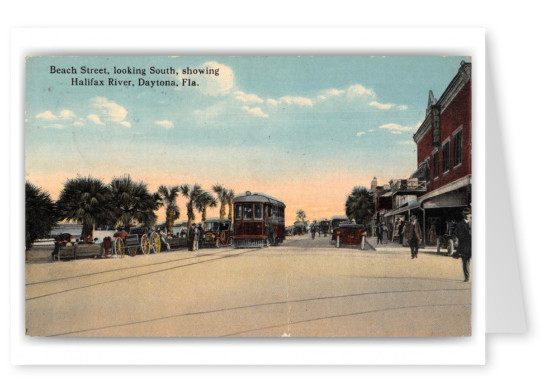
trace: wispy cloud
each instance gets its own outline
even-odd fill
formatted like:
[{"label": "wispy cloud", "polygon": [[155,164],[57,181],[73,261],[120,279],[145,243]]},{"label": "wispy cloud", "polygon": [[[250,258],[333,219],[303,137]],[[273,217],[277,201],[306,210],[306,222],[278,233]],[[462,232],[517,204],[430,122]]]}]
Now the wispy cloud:
[{"label": "wispy cloud", "polygon": [[245,92],[241,91],[237,91],[233,94],[236,99],[241,101],[245,103],[263,103],[264,101],[263,99],[259,97],[255,94],[246,94]]},{"label": "wispy cloud", "polygon": [[379,126],[379,128],[388,130],[393,134],[401,134],[401,133],[413,130],[413,126],[404,126],[399,124],[393,123],[390,123]]},{"label": "wispy cloud", "polygon": [[269,104],[276,106],[280,104],[292,105],[303,106],[307,106],[312,107],[314,103],[312,99],[306,97],[296,96],[283,96],[276,100],[272,99],[269,99]]},{"label": "wispy cloud", "polygon": [[397,108],[399,109],[397,110],[404,111],[408,109],[408,106],[406,105],[399,105]]},{"label": "wispy cloud", "polygon": [[346,96],[351,99],[362,97],[375,98],[376,95],[374,91],[359,84],[354,84],[356,85],[352,85],[347,89],[346,94]]},{"label": "wispy cloud", "polygon": [[35,118],[39,119],[52,120],[56,120],[57,118],[57,116],[50,111],[49,110],[44,112],[43,112],[36,115]]},{"label": "wispy cloud", "polygon": [[360,137],[366,134],[366,133],[365,131],[361,131],[356,133],[357,137]]},{"label": "wispy cloud", "polygon": [[61,110],[59,116],[60,119],[65,120],[70,120],[76,118],[76,115],[70,110]]},{"label": "wispy cloud", "polygon": [[154,122],[156,123],[155,124],[162,127],[166,129],[174,128],[174,125],[172,121],[166,120],[158,120]]},{"label": "wispy cloud", "polygon": [[98,115],[94,114],[89,114],[87,117],[88,120],[96,124],[101,125],[105,125],[101,120]]},{"label": "wispy cloud", "polygon": [[261,108],[257,107],[255,107],[251,108],[247,106],[243,106],[243,110],[252,115],[264,118],[266,118],[270,116],[268,115],[261,110]]},{"label": "wispy cloud", "polygon": [[61,110],[59,114],[55,115],[54,113],[49,110],[43,112],[36,115],[35,118],[39,119],[48,120],[70,120],[76,118],[76,115],[70,110],[68,110],[64,109],[66,110]]},{"label": "wispy cloud", "polygon": [[[124,107],[104,97],[95,97],[90,100],[92,107],[100,112],[101,116],[96,114],[90,114],[98,118],[91,119],[89,114],[88,119],[99,124],[103,121],[100,120],[102,119],[106,121],[118,123],[128,128],[132,127],[131,126],[130,122],[126,121],[127,111]],[[98,119],[100,122],[96,122]]]},{"label": "wispy cloud", "polygon": [[396,105],[392,103],[382,103],[375,101],[373,101],[368,104],[371,106],[373,106],[379,109],[384,110],[388,110],[394,106]]}]

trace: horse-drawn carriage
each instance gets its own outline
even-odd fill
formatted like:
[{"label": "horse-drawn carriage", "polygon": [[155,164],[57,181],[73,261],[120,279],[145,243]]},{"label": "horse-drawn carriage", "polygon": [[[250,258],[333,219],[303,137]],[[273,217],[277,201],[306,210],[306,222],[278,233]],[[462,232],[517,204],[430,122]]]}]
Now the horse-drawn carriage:
[{"label": "horse-drawn carriage", "polygon": [[320,236],[322,233],[325,237],[330,231],[330,221],[326,219],[322,219],[324,220],[320,220],[319,224]]},{"label": "horse-drawn carriage", "polygon": [[[122,231],[116,232],[113,238],[111,246],[113,255],[123,258],[126,253],[131,256],[135,256],[139,252],[145,255],[152,253],[159,253],[161,250],[161,237],[159,233],[147,227],[132,227],[129,233]],[[105,240],[104,241],[104,245],[106,245]]]}]

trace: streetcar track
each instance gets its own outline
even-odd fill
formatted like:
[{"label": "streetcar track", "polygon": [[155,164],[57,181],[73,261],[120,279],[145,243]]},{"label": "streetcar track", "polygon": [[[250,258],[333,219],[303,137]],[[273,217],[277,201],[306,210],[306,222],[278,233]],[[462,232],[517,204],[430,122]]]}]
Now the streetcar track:
[{"label": "streetcar track", "polygon": [[[278,305],[285,305],[308,302],[348,298],[384,294],[415,293],[430,292],[453,291],[468,291],[468,288],[452,288],[450,289],[435,289],[413,290],[384,291],[370,292],[332,296],[326,296],[302,299],[288,300],[274,302],[254,304],[233,307],[202,311],[191,312],[166,316],[138,321],[81,330],[71,331],[57,334],[47,335],[51,337],[70,335],[72,334],[103,330],[113,328],[129,326],[165,320],[183,317],[201,315],[205,315],[223,312]],[[280,327],[278,326],[272,326],[267,328]],[[249,330],[237,333],[249,332]],[[352,316],[352,314],[343,316]],[[284,326],[288,324],[288,323],[282,325]]]},{"label": "streetcar track", "polygon": [[106,284],[112,283],[145,276],[164,272],[181,268],[191,266],[207,263],[223,259],[234,257],[259,250],[257,249],[250,250],[238,253],[234,253],[216,258],[204,260],[204,261],[190,263],[148,272],[120,278],[112,280],[104,281],[86,285],[45,294],[24,299],[25,301],[29,301],[55,295],[83,289]]},{"label": "streetcar track", "polygon": [[117,269],[104,270],[96,272],[78,275],[57,278],[48,280],[26,283],[25,286],[32,286],[34,285],[50,283],[68,280],[76,278],[81,278],[108,273],[122,271],[130,270],[138,268],[160,265],[173,262],[177,262],[188,259],[200,258],[208,256],[214,255],[214,253],[209,253],[205,254],[197,254],[192,257],[188,258],[179,258],[160,262],[141,265],[137,265],[133,266],[117,268]]},{"label": "streetcar track", "polygon": [[308,319],[297,321],[281,324],[252,329],[245,330],[229,334],[219,336],[222,337],[227,337],[236,336],[247,333],[281,327],[324,320],[340,318],[354,316],[363,315],[380,312],[394,311],[398,310],[409,309],[436,307],[462,306],[466,306],[470,307],[470,304],[464,304],[452,303],[450,304],[431,304],[427,305],[407,306],[380,309],[365,311],[323,317]]}]

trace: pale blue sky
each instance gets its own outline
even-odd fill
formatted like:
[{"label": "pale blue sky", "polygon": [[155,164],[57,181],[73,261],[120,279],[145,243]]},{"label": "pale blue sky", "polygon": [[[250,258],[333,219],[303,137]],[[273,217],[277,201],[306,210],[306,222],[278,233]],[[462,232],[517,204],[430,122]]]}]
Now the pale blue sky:
[{"label": "pale blue sky", "polygon": [[[152,192],[163,181],[181,183],[198,181],[208,187],[215,183],[263,189],[267,177],[272,178],[269,188],[285,187],[290,181],[323,182],[326,178],[357,177],[357,185],[368,185],[374,175],[384,180],[409,176],[416,168],[416,148],[411,136],[424,118],[429,90],[433,90],[437,100],[457,72],[463,57],[405,57],[334,56],[330,57],[36,57],[27,59],[26,104],[26,177],[56,197],[65,179],[79,174],[98,176],[109,182],[113,176],[127,173],[150,184]],[[183,75],[149,75],[150,66],[160,69],[172,67],[181,73],[182,69],[219,69],[219,76],[189,76],[199,87],[138,87],[138,78],[181,82]],[[135,86],[70,86],[72,77],[85,78],[129,80]],[[50,74],[51,65],[60,68],[81,67],[106,68],[110,75]],[[113,67],[146,69],[147,75],[113,75]],[[351,183],[343,180],[342,186],[349,187]]]}]

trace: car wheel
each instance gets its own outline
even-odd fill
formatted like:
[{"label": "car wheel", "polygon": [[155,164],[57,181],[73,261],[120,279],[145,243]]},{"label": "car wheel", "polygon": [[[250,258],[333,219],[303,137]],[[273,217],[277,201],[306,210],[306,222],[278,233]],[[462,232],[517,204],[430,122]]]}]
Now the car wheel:
[{"label": "car wheel", "polygon": [[454,252],[454,243],[452,239],[448,239],[447,244],[447,255],[449,256],[453,256]]}]

